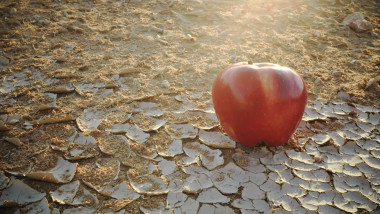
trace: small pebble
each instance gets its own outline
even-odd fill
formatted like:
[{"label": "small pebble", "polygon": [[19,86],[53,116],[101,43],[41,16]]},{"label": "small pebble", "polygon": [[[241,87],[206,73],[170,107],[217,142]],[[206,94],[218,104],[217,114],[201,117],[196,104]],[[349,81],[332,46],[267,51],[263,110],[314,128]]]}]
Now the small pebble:
[{"label": "small pebble", "polygon": [[337,69],[334,69],[332,72],[332,76],[338,78],[342,76],[342,72]]},{"label": "small pebble", "polygon": [[337,96],[343,99],[348,100],[350,99],[350,95],[345,92],[341,91],[340,90],[337,94]]},{"label": "small pebble", "polygon": [[67,30],[73,32],[80,33],[84,33],[84,29],[81,28],[76,26],[67,26]]},{"label": "small pebble", "polygon": [[168,42],[164,40],[158,35],[156,35],[156,39],[155,37],[156,41],[157,41],[161,43],[161,44],[168,45]]},{"label": "small pebble", "polygon": [[155,31],[161,34],[165,33],[164,32],[164,29],[162,28],[157,27],[152,25],[150,28],[152,31]]},{"label": "small pebble", "polygon": [[349,63],[352,64],[358,64],[359,62],[359,60],[353,60]]},{"label": "small pebble", "polygon": [[237,58],[236,54],[234,54],[229,57],[230,58],[230,62],[233,63],[235,63],[237,59]]},{"label": "small pebble", "polygon": [[322,79],[318,77],[314,82],[314,83],[316,86],[320,85],[324,84],[323,83]]},{"label": "small pebble", "polygon": [[371,22],[367,21],[360,12],[356,12],[347,16],[343,21],[342,24],[346,25],[352,28],[354,31],[359,32],[363,32],[367,31],[372,30],[373,26]]},{"label": "small pebble", "polygon": [[187,40],[192,41],[196,41],[196,37],[195,39],[191,34],[187,34],[186,36]]},{"label": "small pebble", "polygon": [[17,9],[15,8],[11,8],[9,12],[12,16],[14,14],[17,12]]},{"label": "small pebble", "polygon": [[360,64],[359,60],[351,60],[350,62],[346,62],[346,65],[349,66],[356,66]]},{"label": "small pebble", "polygon": [[33,18],[35,22],[39,22],[41,19],[42,18],[38,15],[34,15]]},{"label": "small pebble", "polygon": [[3,56],[0,56],[0,65],[5,66],[9,65],[10,62],[9,59]]},{"label": "small pebble", "polygon": [[377,80],[377,77],[373,77],[375,78],[372,78],[368,81],[366,85],[365,90],[367,89],[376,82],[377,82],[378,78]]},{"label": "small pebble", "polygon": [[184,52],[184,49],[178,49],[177,52],[181,54]]},{"label": "small pebble", "polygon": [[163,79],[162,84],[165,88],[169,88],[170,87],[170,83],[166,80],[164,80]]}]

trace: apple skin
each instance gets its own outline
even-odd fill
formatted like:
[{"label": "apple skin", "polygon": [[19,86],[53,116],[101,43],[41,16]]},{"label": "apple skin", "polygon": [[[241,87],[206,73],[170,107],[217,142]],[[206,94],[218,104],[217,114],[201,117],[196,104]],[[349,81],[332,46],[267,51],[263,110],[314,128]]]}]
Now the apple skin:
[{"label": "apple skin", "polygon": [[248,147],[252,147],[262,142],[269,146],[280,146],[287,142],[296,129],[303,115],[307,101],[307,90],[304,81],[300,75],[289,68],[269,63],[257,63],[253,64],[243,63],[238,63],[229,66],[219,73],[214,82],[212,90],[212,97],[215,111],[222,127],[227,134],[234,140]]}]

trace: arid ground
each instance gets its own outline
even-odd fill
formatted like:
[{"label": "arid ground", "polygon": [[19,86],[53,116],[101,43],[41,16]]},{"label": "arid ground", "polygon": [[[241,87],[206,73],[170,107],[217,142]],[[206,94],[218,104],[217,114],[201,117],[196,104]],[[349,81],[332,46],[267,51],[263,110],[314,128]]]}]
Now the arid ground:
[{"label": "arid ground", "polygon": [[[380,2],[376,0],[352,1],[348,0],[91,0],[9,0],[0,3],[0,213],[96,213],[304,213],[309,212],[330,213],[345,212],[362,213],[379,212],[380,198],[380,83]],[[211,100],[211,88],[216,75],[230,64],[243,61],[252,63],[269,62],[292,68],[304,78],[308,92],[308,107],[298,130],[285,146],[273,148],[262,145],[252,148],[246,148],[228,138],[216,119]],[[354,12],[362,15],[359,25],[344,23],[345,18]]]}]

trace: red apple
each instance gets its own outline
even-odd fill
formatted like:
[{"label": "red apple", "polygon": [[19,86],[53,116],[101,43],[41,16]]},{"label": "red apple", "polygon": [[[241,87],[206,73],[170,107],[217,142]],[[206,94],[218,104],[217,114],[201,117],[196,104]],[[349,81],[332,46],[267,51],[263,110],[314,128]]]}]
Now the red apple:
[{"label": "red apple", "polygon": [[212,90],[212,98],[216,114],[224,131],[234,140],[246,146],[254,146],[261,142],[263,142],[270,146],[278,146],[287,142],[296,129],[301,119],[304,112],[307,100],[307,93],[305,83],[301,76],[291,69],[274,64],[268,63],[259,63],[255,64],[239,63],[227,67],[215,79]]}]

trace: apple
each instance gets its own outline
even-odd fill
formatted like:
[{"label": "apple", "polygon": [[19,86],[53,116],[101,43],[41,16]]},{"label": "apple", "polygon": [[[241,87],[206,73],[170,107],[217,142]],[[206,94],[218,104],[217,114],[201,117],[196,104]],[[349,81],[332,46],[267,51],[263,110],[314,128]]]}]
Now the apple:
[{"label": "apple", "polygon": [[252,64],[244,63],[238,63],[229,66],[219,73],[214,82],[212,89],[212,98],[216,114],[224,131],[234,140],[246,146],[252,147],[262,142],[269,146],[280,146],[287,142],[296,129],[303,115],[307,101],[307,92],[304,80],[299,74],[289,68],[275,64],[267,63],[256,63]]}]

